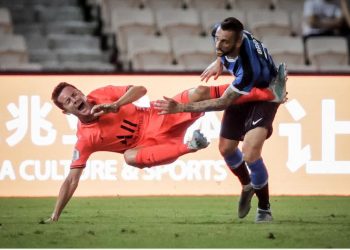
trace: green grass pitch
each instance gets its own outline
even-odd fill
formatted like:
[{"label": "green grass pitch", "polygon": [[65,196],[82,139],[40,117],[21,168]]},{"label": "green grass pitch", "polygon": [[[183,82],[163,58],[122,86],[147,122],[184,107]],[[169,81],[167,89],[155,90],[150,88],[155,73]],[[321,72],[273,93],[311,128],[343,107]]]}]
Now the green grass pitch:
[{"label": "green grass pitch", "polygon": [[256,209],[256,198],[253,199],[253,206],[249,215],[244,219],[238,219],[236,214],[238,197],[158,197],[102,198],[73,198],[64,211],[59,222],[52,224],[39,224],[40,220],[49,217],[55,202],[55,198],[0,198],[0,248],[7,248],[116,248],[248,248],[350,248],[350,197],[334,197],[328,196],[306,197],[272,197],[271,200],[274,222],[267,224],[255,224],[254,220]]}]

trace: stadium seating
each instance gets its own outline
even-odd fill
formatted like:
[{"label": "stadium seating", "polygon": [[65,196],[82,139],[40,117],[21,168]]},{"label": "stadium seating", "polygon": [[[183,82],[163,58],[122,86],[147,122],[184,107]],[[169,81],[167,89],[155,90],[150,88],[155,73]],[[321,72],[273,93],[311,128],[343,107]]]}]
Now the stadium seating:
[{"label": "stadium seating", "polygon": [[319,68],[313,65],[308,65],[300,64],[298,65],[294,64],[290,64],[292,65],[287,65],[288,72],[292,72],[305,73],[307,74],[312,73],[319,72]]},{"label": "stadium seating", "polygon": [[159,37],[153,36],[140,36],[136,37],[133,37],[128,40],[128,58],[132,65],[132,69],[136,70],[157,69],[157,67],[164,67],[161,65],[172,65],[173,59],[170,43],[168,38],[164,36]]},{"label": "stadium seating", "polygon": [[37,21],[36,16],[37,18],[37,9],[32,6],[14,5],[10,5],[8,6],[11,12],[12,19],[15,24],[22,23],[33,23]]},{"label": "stadium seating", "polygon": [[[46,70],[69,71],[74,69],[83,71],[91,69],[96,65],[96,71],[113,71],[117,65],[126,70],[167,70],[171,71],[186,70],[202,70],[214,59],[212,39],[210,35],[213,25],[226,17],[233,16],[241,20],[247,30],[265,43],[277,63],[286,60],[288,68],[299,72],[324,71],[338,65],[341,72],[346,72],[349,58],[347,44],[343,38],[325,41],[321,38],[311,38],[305,45],[301,43],[301,33],[304,0],[139,0],[14,0],[0,0],[0,41],[1,45],[0,70],[11,70],[17,65],[20,70]],[[9,51],[4,49],[9,42],[3,35],[23,35],[24,41],[23,49]],[[147,44],[150,40],[157,44],[166,41],[167,45],[158,49]],[[312,65],[305,66],[303,58],[308,58]],[[87,4],[90,11],[90,18],[87,18],[86,9]],[[140,42],[140,36],[146,36],[144,42]],[[112,64],[108,63],[113,59]]]},{"label": "stadium seating", "polygon": [[33,72],[37,72],[42,71],[43,68],[41,64],[33,63],[7,63],[5,64],[0,64],[0,70],[3,71],[11,72],[14,71],[20,71],[27,72],[25,71]]},{"label": "stadium seating", "polygon": [[312,65],[321,66],[344,65],[348,65],[348,55],[347,42],[345,38],[341,37],[311,37],[307,39],[306,44],[307,55],[309,60]]},{"label": "stadium seating", "polygon": [[30,58],[32,62],[41,63],[39,64],[45,65],[53,63],[57,63],[58,65],[58,57],[56,53],[54,53],[48,49],[38,49],[36,50],[32,50],[29,52]]},{"label": "stadium seating", "polygon": [[0,33],[8,33],[6,34],[12,33],[12,22],[10,13],[8,9],[6,8],[0,8]]},{"label": "stadium seating", "polygon": [[46,32],[45,28],[45,24],[41,23],[34,23],[28,22],[30,23],[25,22],[27,23],[17,23],[14,27],[14,32],[17,34],[21,34],[26,37],[33,35],[34,36],[39,35],[44,36]]},{"label": "stadium seating", "polygon": [[283,62],[287,62],[288,68],[297,65],[304,65],[304,52],[302,39],[300,37],[280,36],[264,36],[262,39],[263,43],[265,44],[273,58],[276,64]]},{"label": "stadium seating", "polygon": [[233,9],[246,10],[244,11],[253,10],[267,10],[271,8],[271,0],[257,0],[259,1],[253,0],[233,0],[232,3],[232,7]]},{"label": "stadium seating", "polygon": [[91,62],[102,61],[106,60],[105,55],[100,52],[100,50],[96,49],[81,49],[73,51],[69,49],[60,49],[56,51],[58,58],[58,60],[63,62],[66,61],[87,62]]},{"label": "stadium seating", "polygon": [[328,72],[336,73],[349,73],[350,71],[350,65],[321,65],[316,69],[320,72],[330,73]]},{"label": "stadium seating", "polygon": [[171,40],[173,53],[178,63],[184,66],[187,71],[192,71],[201,70],[205,68],[215,59],[215,55],[214,51],[213,44],[207,37],[189,36],[179,36],[181,37],[176,37]]},{"label": "stadium seating", "polygon": [[278,10],[283,10],[289,12],[289,13],[294,12],[303,13],[303,8],[305,0],[275,0],[274,3],[274,7]]},{"label": "stadium seating", "polygon": [[114,66],[108,63],[100,62],[96,62],[90,61],[77,63],[76,61],[66,61],[56,67],[52,67],[53,72],[54,71],[69,71],[76,72],[74,71],[83,72],[92,72],[96,71],[101,72],[111,72],[115,70]]},{"label": "stadium seating", "polygon": [[36,8],[37,12],[37,20],[44,23],[51,22],[57,22],[69,20],[72,21],[79,21],[83,19],[82,12],[80,8],[76,6],[50,7],[45,7],[39,6]]},{"label": "stadium seating", "polygon": [[103,22],[104,27],[104,31],[109,32],[111,31],[113,14],[116,10],[121,9],[137,9],[142,4],[142,0],[97,0],[96,4],[100,6],[101,17]]},{"label": "stadium seating", "polygon": [[52,34],[48,36],[49,46],[52,49],[59,49],[63,48],[68,49],[75,49],[77,48],[76,44],[79,44],[79,48],[87,48],[85,49],[94,48],[98,48],[99,46],[99,42],[98,38],[93,37],[89,36],[79,36],[63,34]]},{"label": "stadium seating", "polygon": [[292,30],[292,34],[298,36],[302,36],[302,28],[303,14],[302,12],[292,11],[294,12],[290,12],[290,21]]},{"label": "stadium seating", "polygon": [[83,35],[87,35],[92,34],[95,32],[96,28],[96,24],[95,22],[91,22],[87,23],[83,21],[77,20],[73,21],[67,21],[53,22],[49,22],[44,25],[45,33],[49,35],[50,34],[66,34]]},{"label": "stadium seating", "polygon": [[229,1],[225,0],[192,0],[192,6],[199,11],[204,11],[204,10],[208,11],[220,9],[222,10],[226,9],[231,8]]},{"label": "stadium seating", "polygon": [[28,56],[26,44],[24,39],[23,36],[17,35],[0,34],[0,41],[1,39],[0,48],[0,63],[1,65],[12,64],[16,64],[27,63],[28,61]]},{"label": "stadium seating", "polygon": [[120,56],[122,60],[126,59],[127,50],[127,46],[128,40],[132,37],[136,35],[154,35],[156,31],[156,28],[152,11],[149,9],[134,9],[124,8],[124,9],[113,10],[112,25],[112,29],[116,34],[117,48]]},{"label": "stadium seating", "polygon": [[153,11],[156,13],[158,11],[164,9],[179,9],[187,7],[186,2],[187,1],[177,0],[165,0],[167,1],[161,0],[148,0],[145,2],[146,6],[147,7],[148,7]]},{"label": "stadium seating", "polygon": [[[25,53],[32,65],[23,65],[23,61],[18,70],[32,69],[37,71],[40,67],[43,70],[64,70],[73,65],[75,69],[92,69],[96,64],[96,71],[112,71],[115,67],[109,63],[110,57],[106,52],[100,51],[101,43],[100,38],[94,36],[97,29],[97,21],[86,22],[79,0],[54,0],[50,1],[42,0],[18,0],[14,1],[10,0],[1,0],[0,3],[11,11],[15,34],[19,34],[23,35],[27,43],[28,50]],[[94,65],[88,63],[87,61],[93,61]],[[12,66],[6,68],[13,68],[13,63]],[[3,54],[2,59],[5,60]]]},{"label": "stadium seating", "polygon": [[201,29],[199,16],[196,10],[190,9],[186,10],[178,9],[169,10],[171,9],[163,9],[156,12],[156,24],[161,34],[168,36],[171,40],[174,37],[185,35],[198,35],[201,33]]},{"label": "stadium seating", "polygon": [[256,38],[260,38],[265,35],[290,35],[292,30],[291,28],[289,16],[288,16],[287,12],[283,11],[255,10],[247,11],[247,23],[249,28]]},{"label": "stadium seating", "polygon": [[240,20],[245,24],[246,23],[246,19],[245,12],[240,10],[235,10],[215,9],[211,9],[207,10],[205,9],[200,12],[200,18],[203,32],[209,35],[210,35],[214,24],[221,22],[223,17],[233,16]]},{"label": "stadium seating", "polygon": [[161,71],[168,72],[183,72],[185,71],[185,67],[183,65],[177,64],[162,64],[150,62],[141,66],[140,68],[136,67],[135,70],[139,71],[152,72],[163,72]]}]

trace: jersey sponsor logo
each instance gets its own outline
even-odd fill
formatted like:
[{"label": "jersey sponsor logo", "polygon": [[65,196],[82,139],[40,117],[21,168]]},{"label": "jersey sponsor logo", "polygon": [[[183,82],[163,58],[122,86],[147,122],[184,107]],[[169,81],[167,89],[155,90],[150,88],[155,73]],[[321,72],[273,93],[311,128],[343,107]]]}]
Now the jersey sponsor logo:
[{"label": "jersey sponsor logo", "polygon": [[263,119],[264,118],[260,118],[260,119],[253,121],[252,123],[253,127],[255,125]]},{"label": "jersey sponsor logo", "polygon": [[[137,124],[131,122],[131,121],[124,119],[123,122],[120,127],[121,128],[124,130],[129,131],[127,132],[133,133],[135,132],[137,128]],[[122,144],[127,145],[127,139],[132,139],[133,137],[134,136],[129,134],[127,135],[117,135],[116,138],[120,139]]]},{"label": "jersey sponsor logo", "polygon": [[253,42],[258,53],[258,54],[263,55],[262,47],[260,43],[255,39],[253,39]]}]

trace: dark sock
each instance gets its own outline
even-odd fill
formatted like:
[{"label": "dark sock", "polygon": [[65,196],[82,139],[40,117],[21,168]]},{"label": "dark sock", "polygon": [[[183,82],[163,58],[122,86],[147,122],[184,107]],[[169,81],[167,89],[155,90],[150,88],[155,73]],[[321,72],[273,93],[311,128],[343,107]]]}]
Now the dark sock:
[{"label": "dark sock", "polygon": [[242,185],[246,185],[250,183],[251,182],[250,177],[248,170],[244,161],[237,167],[238,168],[232,169],[230,168],[233,173],[233,174],[237,176],[239,180]]},{"label": "dark sock", "polygon": [[258,208],[265,210],[268,210],[270,208],[269,197],[269,193],[268,182],[263,188],[259,189],[255,189],[255,194],[257,195],[258,199]]}]

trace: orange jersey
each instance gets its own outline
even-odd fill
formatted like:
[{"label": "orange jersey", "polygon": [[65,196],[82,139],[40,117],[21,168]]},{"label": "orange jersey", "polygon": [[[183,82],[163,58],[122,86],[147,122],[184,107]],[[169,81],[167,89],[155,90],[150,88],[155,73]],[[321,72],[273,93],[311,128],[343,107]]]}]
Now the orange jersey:
[{"label": "orange jersey", "polygon": [[[75,146],[71,168],[78,167],[85,167],[86,162],[91,154],[98,151],[106,151],[119,153],[123,153],[127,150],[139,146],[143,146],[159,144],[164,141],[178,141],[182,140],[188,127],[203,114],[201,113],[182,113],[166,115],[158,115],[158,111],[153,108],[151,103],[151,108],[142,108],[138,107],[133,104],[128,104],[121,107],[117,113],[110,113],[100,116],[96,122],[89,124],[84,124],[79,121],[77,131],[77,142]],[[116,101],[127,92],[129,86],[109,86],[93,90],[87,97],[89,101],[94,104],[111,103]],[[187,102],[187,93],[184,92],[175,97],[175,100],[182,102]]]},{"label": "orange jersey", "polygon": [[[121,106],[118,113],[110,113],[100,116],[97,122],[86,124],[78,122],[77,135],[78,140],[75,147],[75,151],[73,157],[72,167],[85,165],[86,161],[93,152],[100,151],[108,151],[122,153],[126,150],[133,147],[139,139],[140,131],[143,126],[143,122],[145,115],[143,109],[139,108],[132,104]],[[112,86],[102,87],[91,92],[87,97],[89,101],[94,104],[111,103],[116,101],[127,92],[129,86],[116,87]]]}]

